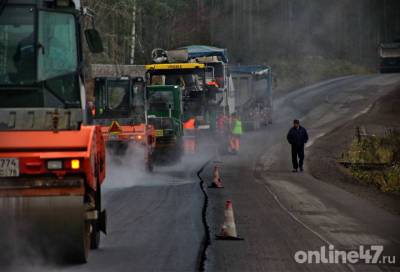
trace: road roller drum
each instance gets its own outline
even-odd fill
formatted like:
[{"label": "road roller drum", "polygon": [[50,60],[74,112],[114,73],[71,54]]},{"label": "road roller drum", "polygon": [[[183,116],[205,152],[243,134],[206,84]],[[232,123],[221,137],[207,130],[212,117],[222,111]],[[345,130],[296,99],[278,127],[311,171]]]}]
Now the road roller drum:
[{"label": "road roller drum", "polygon": [[46,196],[42,197],[4,197],[0,198],[1,225],[0,228],[4,238],[0,241],[2,250],[7,253],[2,258],[9,261],[21,254],[25,256],[42,257],[57,262],[66,262],[81,263],[87,260],[88,252],[90,245],[90,224],[86,217],[85,206],[83,196]]}]

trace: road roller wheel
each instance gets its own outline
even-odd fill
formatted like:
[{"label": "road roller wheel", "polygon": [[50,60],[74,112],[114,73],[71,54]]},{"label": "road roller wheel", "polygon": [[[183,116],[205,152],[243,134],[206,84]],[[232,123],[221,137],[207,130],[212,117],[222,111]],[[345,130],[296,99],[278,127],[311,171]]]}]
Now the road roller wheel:
[{"label": "road roller wheel", "polygon": [[88,259],[89,252],[91,243],[91,225],[89,221],[84,218],[83,217],[82,231],[80,236],[79,241],[77,240],[75,245],[71,248],[69,248],[68,252],[65,252],[65,260],[70,263],[75,263],[79,264],[86,263]]},{"label": "road roller wheel", "polygon": [[[90,235],[90,248],[93,249],[98,249],[100,245],[100,231],[99,219],[96,219],[98,220],[94,220],[91,224],[92,228]],[[95,205],[97,212],[98,216],[100,216],[101,212],[101,187],[99,183],[97,181],[97,189],[95,193]]]},{"label": "road roller wheel", "polygon": [[93,249],[98,249],[100,245],[100,232],[97,221],[93,223],[92,224],[92,231],[90,235],[90,248]]},{"label": "road roller wheel", "polygon": [[90,223],[86,220],[85,220],[83,238],[83,246],[82,244],[80,251],[79,249],[77,253],[80,255],[77,255],[75,259],[77,263],[85,263],[87,262],[90,248]]}]

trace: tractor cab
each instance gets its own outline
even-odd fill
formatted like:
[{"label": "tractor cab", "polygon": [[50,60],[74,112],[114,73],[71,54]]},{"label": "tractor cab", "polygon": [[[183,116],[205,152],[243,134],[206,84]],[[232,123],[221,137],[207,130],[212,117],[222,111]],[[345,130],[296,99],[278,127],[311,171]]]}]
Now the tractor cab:
[{"label": "tractor cab", "polygon": [[95,99],[92,111],[93,123],[104,126],[110,126],[113,121],[117,121],[120,125],[135,125],[145,123],[145,86],[143,78],[139,77],[99,77],[95,79],[94,92]]},{"label": "tractor cab", "polygon": [[147,124],[146,115],[145,83],[143,77],[132,77],[124,76],[122,77],[99,77],[95,78],[94,87],[94,102],[91,110],[93,123],[100,126],[105,141],[109,150],[113,151],[115,155],[124,155],[130,146],[143,147],[145,151],[145,160],[146,166],[149,171],[153,170],[152,155],[155,144],[155,132],[153,126]]}]

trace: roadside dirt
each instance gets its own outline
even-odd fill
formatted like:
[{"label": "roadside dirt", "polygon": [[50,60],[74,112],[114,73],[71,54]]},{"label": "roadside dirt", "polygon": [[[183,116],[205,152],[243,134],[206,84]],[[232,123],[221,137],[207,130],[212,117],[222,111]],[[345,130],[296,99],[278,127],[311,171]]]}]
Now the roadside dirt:
[{"label": "roadside dirt", "polygon": [[330,133],[319,139],[312,145],[308,151],[307,161],[308,168],[311,174],[318,179],[331,183],[355,195],[368,200],[378,206],[385,209],[394,214],[400,214],[400,195],[380,192],[374,185],[367,185],[362,183],[351,175],[346,169],[339,165],[336,161],[348,149],[355,134],[355,130],[357,126],[366,128],[367,132],[370,134],[382,135],[387,128],[395,128],[400,129],[400,89],[396,89],[386,96],[379,99],[367,113],[360,116],[340,127],[336,128]]}]

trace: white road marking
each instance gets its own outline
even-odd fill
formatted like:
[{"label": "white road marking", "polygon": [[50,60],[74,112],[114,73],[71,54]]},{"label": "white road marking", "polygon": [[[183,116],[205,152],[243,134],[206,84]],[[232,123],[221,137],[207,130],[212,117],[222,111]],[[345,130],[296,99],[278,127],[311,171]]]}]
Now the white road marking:
[{"label": "white road marking", "polygon": [[[282,210],[288,214],[291,218],[297,222],[306,229],[308,230],[316,236],[322,241],[329,246],[330,245],[335,245],[327,239],[322,235],[315,230],[310,227],[295,215],[290,211],[287,209],[285,205],[281,202],[276,194],[265,184],[263,184],[266,189],[271,195]],[[346,267],[351,271],[354,272],[356,271],[353,265],[346,263]]]},{"label": "white road marking", "polygon": [[320,133],[316,136],[314,137],[310,140],[309,140],[305,146],[307,148],[308,148],[314,144],[316,140],[326,135],[326,132],[321,132],[323,133]]},{"label": "white road marking", "polygon": [[[305,146],[307,148],[311,147],[315,142],[318,139],[326,135],[327,132],[321,132],[316,136],[309,140]],[[369,112],[373,106],[373,104],[370,104],[363,110],[359,112],[354,115],[353,115],[351,119],[353,120]]]},{"label": "white road marking", "polygon": [[353,120],[359,117],[360,116],[365,114],[369,112],[373,105],[374,104],[369,104],[371,105],[367,105],[369,106],[360,112],[356,114],[352,117],[352,121]]}]

